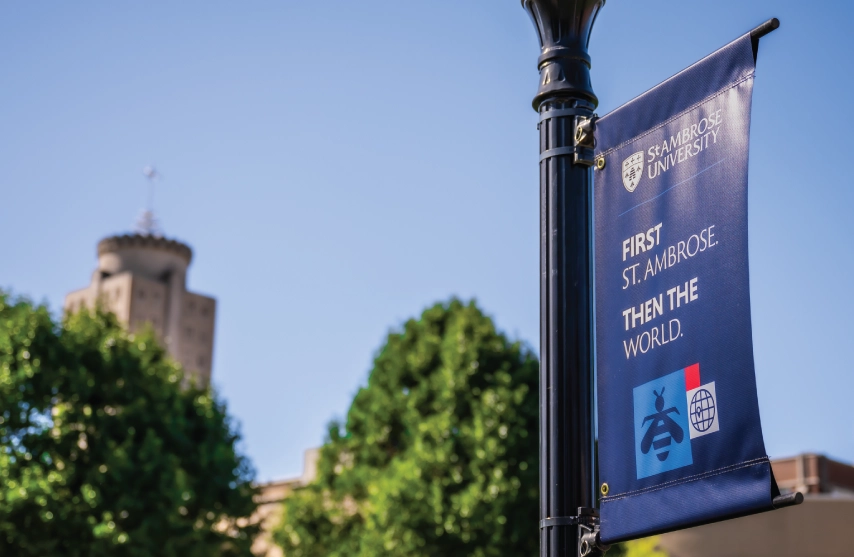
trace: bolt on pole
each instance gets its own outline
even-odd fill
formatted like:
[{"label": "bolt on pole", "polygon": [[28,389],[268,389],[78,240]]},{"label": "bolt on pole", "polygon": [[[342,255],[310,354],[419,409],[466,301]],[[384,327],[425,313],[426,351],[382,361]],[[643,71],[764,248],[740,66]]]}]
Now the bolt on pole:
[{"label": "bolt on pole", "polygon": [[522,0],[522,5],[534,21],[541,49],[538,65],[541,81],[532,105],[539,115],[540,153],[540,330],[540,553],[541,557],[587,556],[599,552],[592,535],[596,514],[594,459],[594,403],[592,273],[592,182],[594,111],[598,103],[590,82],[590,59],[587,49],[592,26],[606,0]]}]

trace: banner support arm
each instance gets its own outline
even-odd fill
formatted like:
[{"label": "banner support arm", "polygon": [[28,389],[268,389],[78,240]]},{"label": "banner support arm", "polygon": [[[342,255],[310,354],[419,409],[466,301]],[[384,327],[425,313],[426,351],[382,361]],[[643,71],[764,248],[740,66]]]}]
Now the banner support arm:
[{"label": "banner support arm", "polygon": [[780,27],[780,22],[778,18],[771,18],[749,32],[753,50],[754,64],[756,61],[758,51],[759,41],[760,39]]}]

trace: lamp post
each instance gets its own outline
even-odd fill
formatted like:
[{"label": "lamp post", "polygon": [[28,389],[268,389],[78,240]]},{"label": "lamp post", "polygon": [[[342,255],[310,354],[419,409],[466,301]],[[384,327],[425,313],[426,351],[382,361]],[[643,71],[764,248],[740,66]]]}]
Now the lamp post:
[{"label": "lamp post", "polygon": [[538,64],[540,85],[532,104],[539,114],[540,152],[540,269],[541,276],[540,415],[540,557],[588,555],[598,552],[593,531],[595,521],[594,448],[592,273],[592,182],[594,111],[598,103],[590,83],[590,59],[587,49],[593,22],[606,0],[522,0],[522,5],[534,21],[541,48]]}]

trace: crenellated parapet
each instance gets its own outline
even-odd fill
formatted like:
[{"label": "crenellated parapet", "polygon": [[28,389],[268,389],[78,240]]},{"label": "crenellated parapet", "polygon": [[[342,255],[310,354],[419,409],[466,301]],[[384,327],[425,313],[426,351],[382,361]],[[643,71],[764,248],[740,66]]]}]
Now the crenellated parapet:
[{"label": "crenellated parapet", "polygon": [[109,253],[113,253],[127,249],[150,249],[161,250],[175,254],[179,256],[189,265],[192,259],[192,250],[188,245],[173,239],[168,239],[161,236],[157,236],[145,234],[127,234],[112,236],[103,239],[99,242],[97,247],[99,256]]}]

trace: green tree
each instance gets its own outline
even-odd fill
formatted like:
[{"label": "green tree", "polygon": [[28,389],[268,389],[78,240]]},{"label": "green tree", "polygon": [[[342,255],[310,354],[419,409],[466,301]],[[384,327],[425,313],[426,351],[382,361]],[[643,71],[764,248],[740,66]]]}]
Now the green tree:
[{"label": "green tree", "polygon": [[634,540],[618,544],[608,551],[607,557],[668,557],[667,553],[660,549],[659,544],[660,538],[656,536]]},{"label": "green tree", "polygon": [[0,554],[27,557],[173,556],[195,557],[248,555],[254,528],[245,525],[254,508],[250,463],[234,450],[239,439],[223,405],[209,390],[185,383],[179,366],[169,360],[151,332],[134,335],[123,330],[114,316],[98,312],[80,312],[57,325],[46,309],[0,293]]},{"label": "green tree", "polygon": [[408,320],[401,331],[391,333],[377,355],[366,387],[357,392],[344,424],[332,424],[320,457],[317,481],[293,494],[285,503],[283,521],[274,535],[287,557],[466,556],[479,557],[537,554],[538,486],[538,364],[531,351],[497,332],[492,321],[474,304],[455,300],[426,309],[418,320]]}]

